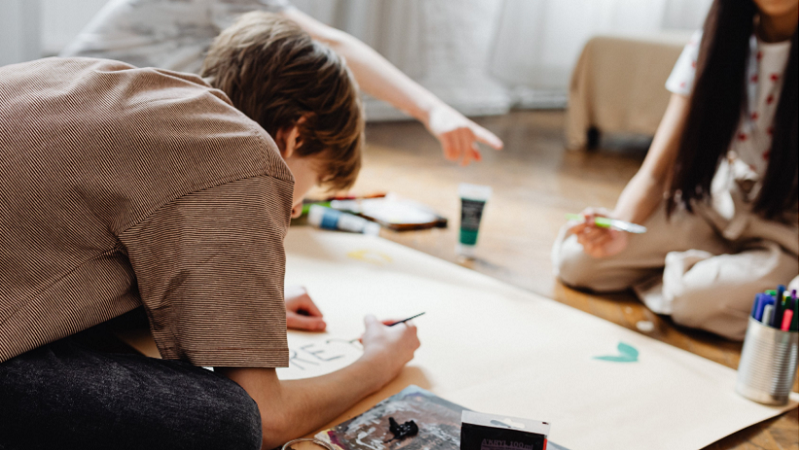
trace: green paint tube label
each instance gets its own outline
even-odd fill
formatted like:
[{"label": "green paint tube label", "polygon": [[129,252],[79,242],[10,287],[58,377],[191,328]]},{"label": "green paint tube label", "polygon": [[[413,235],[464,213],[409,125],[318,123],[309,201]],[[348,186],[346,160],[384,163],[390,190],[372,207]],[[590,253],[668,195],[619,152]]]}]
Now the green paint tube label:
[{"label": "green paint tube label", "polygon": [[467,245],[475,245],[477,241],[479,227],[485,202],[483,201],[462,198],[460,237],[460,243]]},{"label": "green paint tube label", "polygon": [[459,242],[466,245],[476,245],[478,235],[478,231],[468,230],[461,229],[459,237]]}]

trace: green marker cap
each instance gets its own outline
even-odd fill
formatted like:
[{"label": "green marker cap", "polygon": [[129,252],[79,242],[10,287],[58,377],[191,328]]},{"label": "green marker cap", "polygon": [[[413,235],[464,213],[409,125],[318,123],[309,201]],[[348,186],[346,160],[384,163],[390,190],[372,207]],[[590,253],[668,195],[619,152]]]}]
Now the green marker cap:
[{"label": "green marker cap", "polygon": [[302,214],[300,215],[306,215],[309,213],[311,206],[315,205],[319,205],[327,207],[330,207],[330,202],[311,202],[309,203],[304,203],[302,209]]},{"label": "green marker cap", "polygon": [[775,290],[768,290],[764,292],[774,298],[778,297],[777,296],[777,291]]}]

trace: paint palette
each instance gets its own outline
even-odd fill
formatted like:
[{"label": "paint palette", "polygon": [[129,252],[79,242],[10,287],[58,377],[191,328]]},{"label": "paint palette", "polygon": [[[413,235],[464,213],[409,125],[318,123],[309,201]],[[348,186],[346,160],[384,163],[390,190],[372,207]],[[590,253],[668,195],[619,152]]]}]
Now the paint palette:
[{"label": "paint palette", "polygon": [[[356,417],[332,428],[317,434],[317,438],[331,444],[334,448],[342,450],[415,449],[459,450],[460,443],[461,415],[464,408],[441,398],[415,385],[411,385],[395,395],[379,403],[375,407]],[[400,424],[413,420],[420,430],[416,435],[397,439],[390,430],[390,417]]]}]

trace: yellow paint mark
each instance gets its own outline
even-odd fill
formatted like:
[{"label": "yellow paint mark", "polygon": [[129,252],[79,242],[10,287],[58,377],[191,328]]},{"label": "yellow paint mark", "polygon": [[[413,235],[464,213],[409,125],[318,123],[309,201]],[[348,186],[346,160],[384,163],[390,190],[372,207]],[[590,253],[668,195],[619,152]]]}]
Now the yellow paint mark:
[{"label": "yellow paint mark", "polygon": [[386,254],[371,250],[366,249],[362,250],[357,250],[349,252],[347,256],[354,259],[366,262],[377,265],[386,265],[392,263],[392,258]]}]

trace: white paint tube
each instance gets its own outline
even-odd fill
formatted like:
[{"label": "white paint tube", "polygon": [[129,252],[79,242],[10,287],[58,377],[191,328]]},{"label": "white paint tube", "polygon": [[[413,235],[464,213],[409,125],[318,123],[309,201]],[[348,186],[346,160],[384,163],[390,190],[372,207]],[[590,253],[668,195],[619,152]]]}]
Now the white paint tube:
[{"label": "white paint tube", "polygon": [[369,235],[378,235],[380,230],[380,225],[355,215],[318,205],[312,205],[309,211],[308,218],[308,222],[314,226],[324,229],[347,231]]},{"label": "white paint tube", "polygon": [[456,247],[457,253],[468,258],[474,257],[474,248],[477,243],[479,227],[485,205],[491,196],[492,192],[491,187],[464,183],[459,184],[459,195],[461,199],[461,216],[459,238],[459,242]]}]

